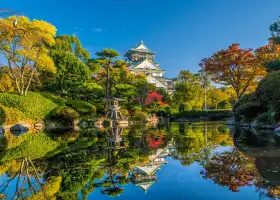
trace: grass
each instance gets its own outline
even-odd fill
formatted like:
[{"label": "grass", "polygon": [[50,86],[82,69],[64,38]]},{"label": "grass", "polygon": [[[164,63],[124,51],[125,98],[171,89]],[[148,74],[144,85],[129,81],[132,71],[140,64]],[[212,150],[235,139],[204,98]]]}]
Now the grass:
[{"label": "grass", "polygon": [[29,92],[27,96],[21,96],[16,94],[10,93],[0,93],[0,125],[7,124],[14,124],[21,121],[29,119],[34,121],[43,120],[50,116],[56,113],[61,114],[66,117],[69,113],[69,117],[77,117],[80,115],[77,113],[84,114],[88,114],[95,113],[96,109],[95,106],[85,101],[79,100],[70,100],[64,99],[49,93],[39,93]]},{"label": "grass", "polygon": [[0,105],[0,125],[14,124],[21,121],[26,121],[27,119],[26,115],[22,113],[22,112],[15,108],[7,107]]},{"label": "grass", "polygon": [[52,140],[46,133],[42,132],[34,134],[35,133],[28,133],[21,136],[15,138],[13,142],[13,143],[9,140],[10,144],[2,157],[1,162],[6,162],[11,160],[15,160],[24,157],[29,156],[33,159],[39,158],[44,156],[55,149],[61,145],[61,143]]},{"label": "grass", "polygon": [[50,112],[55,108],[58,107],[56,106],[58,105],[49,99],[45,98],[41,95],[42,94],[29,92],[27,96],[21,96],[16,94],[8,93],[0,93],[0,104],[6,107],[17,110],[23,113],[28,119],[35,120],[41,120],[47,117]]}]

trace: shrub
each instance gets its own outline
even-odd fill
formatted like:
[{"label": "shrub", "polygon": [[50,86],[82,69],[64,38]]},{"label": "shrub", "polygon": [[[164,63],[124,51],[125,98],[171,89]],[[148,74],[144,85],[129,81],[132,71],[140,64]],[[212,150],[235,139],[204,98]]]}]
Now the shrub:
[{"label": "shrub", "polygon": [[231,109],[232,108],[231,104],[228,100],[224,100],[224,101],[219,102],[217,107],[220,109]]},{"label": "shrub", "polygon": [[56,104],[50,100],[45,98],[41,95],[37,93],[33,93],[29,92],[27,96],[20,96],[16,94],[6,93],[0,93],[0,102],[3,106],[16,109],[20,111],[24,114],[30,119],[37,120],[44,119],[53,109],[57,107],[57,104]]},{"label": "shrub", "polygon": [[262,109],[261,103],[260,102],[255,93],[251,93],[249,94],[243,95],[239,101],[235,104],[233,110],[236,115],[241,116],[245,118],[245,120],[250,120],[254,118]]},{"label": "shrub", "polygon": [[260,100],[261,104],[266,106],[266,110],[272,109],[275,113],[275,118],[276,120],[280,120],[280,77],[280,71],[274,71],[276,72],[269,73],[266,78],[263,79],[259,84],[257,88],[256,93],[257,96]]},{"label": "shrub", "polygon": [[130,120],[137,121],[146,121],[147,117],[147,114],[143,112],[138,112],[134,113],[132,117],[131,116]]},{"label": "shrub", "polygon": [[48,153],[59,147],[60,143],[54,141],[49,137],[48,137],[46,133],[41,132],[36,134],[28,133],[21,136],[15,138],[23,141],[20,144],[16,146],[12,144],[10,144],[10,148],[5,151],[4,155],[1,160],[2,162],[6,162],[6,161],[18,159],[24,157],[29,156],[33,159],[39,158],[44,156]]},{"label": "shrub", "polygon": [[165,114],[166,112],[168,116],[170,116],[178,113],[179,111],[180,110],[170,107],[165,107]]},{"label": "shrub", "polygon": [[55,103],[59,105],[64,105],[67,101],[67,100],[60,97],[54,95],[50,93],[43,92],[39,93],[44,97],[48,99],[49,99]]},{"label": "shrub", "polygon": [[184,106],[184,110],[187,111],[191,111],[192,109],[192,105],[189,103],[185,103]]},{"label": "shrub", "polygon": [[129,116],[129,111],[126,109],[121,109],[121,114],[125,117]]},{"label": "shrub", "polygon": [[51,112],[51,117],[56,118],[72,118],[72,119],[80,117],[79,116],[79,114],[73,109],[69,107],[65,106],[60,106],[56,108]]},{"label": "shrub", "polygon": [[67,100],[66,105],[71,107],[76,110],[80,113],[92,113],[96,112],[96,110],[95,106],[85,101],[79,100]]},{"label": "shrub", "polygon": [[14,124],[19,122],[22,121],[27,120],[27,117],[20,111],[14,108],[11,108],[0,105],[0,125]]},{"label": "shrub", "polygon": [[257,116],[255,119],[257,123],[258,124],[271,125],[275,124],[275,120],[273,115],[271,114],[273,113],[268,112],[264,112],[266,113],[263,113]]},{"label": "shrub", "polygon": [[211,119],[212,120],[219,120],[231,117],[233,115],[232,111],[228,110],[215,110],[201,111],[197,111],[194,110],[190,111],[186,111],[178,113],[172,116],[172,119],[180,118],[184,117],[188,118],[192,118],[207,117]]}]

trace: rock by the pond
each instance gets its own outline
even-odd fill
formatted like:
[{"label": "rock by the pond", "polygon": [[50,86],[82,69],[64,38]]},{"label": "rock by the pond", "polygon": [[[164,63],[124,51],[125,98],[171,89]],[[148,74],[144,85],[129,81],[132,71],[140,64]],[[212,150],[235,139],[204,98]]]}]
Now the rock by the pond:
[{"label": "rock by the pond", "polygon": [[0,126],[0,137],[3,137],[5,132],[5,130],[3,126]]},{"label": "rock by the pond", "polygon": [[85,121],[83,121],[80,123],[80,127],[85,129],[86,128],[90,127],[89,126],[89,123]]},{"label": "rock by the pond", "polygon": [[234,125],[238,122],[236,122],[236,118],[234,117],[232,117],[230,118],[226,121],[227,126],[228,125]]},{"label": "rock by the pond", "polygon": [[34,127],[36,130],[40,130],[44,128],[45,126],[44,122],[42,121],[38,121],[40,122],[36,122],[34,125]]},{"label": "rock by the pond", "polygon": [[18,136],[22,135],[27,132],[28,132],[29,129],[25,126],[21,124],[17,124],[15,125],[10,128],[10,132],[16,136]]},{"label": "rock by the pond", "polygon": [[279,127],[275,129],[274,128],[274,132],[280,133],[280,127]]}]

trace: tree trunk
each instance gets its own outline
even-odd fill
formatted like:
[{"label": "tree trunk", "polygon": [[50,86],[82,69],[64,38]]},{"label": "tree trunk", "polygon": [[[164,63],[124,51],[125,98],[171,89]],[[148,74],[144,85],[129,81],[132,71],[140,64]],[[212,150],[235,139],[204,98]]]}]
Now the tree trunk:
[{"label": "tree trunk", "polygon": [[[35,69],[34,67],[31,72],[31,74],[29,78],[28,85],[26,86],[24,95],[27,95],[27,93],[31,83]],[[23,86],[24,88],[24,85]]]}]

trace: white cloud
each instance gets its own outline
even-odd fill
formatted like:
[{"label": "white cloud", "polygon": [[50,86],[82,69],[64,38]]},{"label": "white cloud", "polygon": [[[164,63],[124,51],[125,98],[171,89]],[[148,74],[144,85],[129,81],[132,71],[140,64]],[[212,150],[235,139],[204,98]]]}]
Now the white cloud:
[{"label": "white cloud", "polygon": [[84,31],[85,29],[84,28],[76,27],[73,29],[79,31]]},{"label": "white cloud", "polygon": [[99,33],[104,32],[105,32],[105,30],[101,28],[92,28],[92,31],[95,32]]}]

